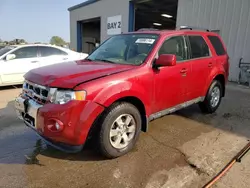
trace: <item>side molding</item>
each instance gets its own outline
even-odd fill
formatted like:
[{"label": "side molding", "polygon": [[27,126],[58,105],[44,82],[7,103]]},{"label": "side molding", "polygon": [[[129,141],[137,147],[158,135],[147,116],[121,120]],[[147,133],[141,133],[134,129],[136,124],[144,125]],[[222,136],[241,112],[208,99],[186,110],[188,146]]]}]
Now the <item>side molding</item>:
[{"label": "side molding", "polygon": [[170,114],[179,110],[185,108],[194,104],[196,104],[205,100],[205,97],[199,97],[195,99],[194,99],[178,105],[167,109],[161,111],[156,113],[149,116],[149,121],[151,121],[159,118],[164,116],[168,114]]}]

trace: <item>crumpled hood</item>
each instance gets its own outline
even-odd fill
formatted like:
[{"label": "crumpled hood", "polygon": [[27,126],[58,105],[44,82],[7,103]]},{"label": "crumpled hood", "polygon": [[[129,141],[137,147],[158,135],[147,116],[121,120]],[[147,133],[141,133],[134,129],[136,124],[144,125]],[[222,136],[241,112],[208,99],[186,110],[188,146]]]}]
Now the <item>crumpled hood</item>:
[{"label": "crumpled hood", "polygon": [[107,63],[99,62],[92,62],[85,60],[63,63],[46,66],[40,68],[34,69],[25,74],[24,77],[27,80],[37,84],[51,87],[66,88],[72,88],[81,83],[83,83],[91,80],[96,79],[117,73],[129,70],[135,67],[131,65],[123,65]]}]

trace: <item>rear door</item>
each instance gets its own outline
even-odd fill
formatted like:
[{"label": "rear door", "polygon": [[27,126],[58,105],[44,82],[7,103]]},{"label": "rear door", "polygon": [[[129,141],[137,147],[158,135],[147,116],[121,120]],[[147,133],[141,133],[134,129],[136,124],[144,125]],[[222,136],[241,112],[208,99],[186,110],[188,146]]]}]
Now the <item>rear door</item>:
[{"label": "rear door", "polygon": [[45,66],[53,64],[65,62],[70,60],[68,55],[69,54],[57,48],[52,47],[48,46],[40,46],[38,47],[39,51],[40,61],[40,66]]},{"label": "rear door", "polygon": [[30,46],[26,47],[23,47],[19,48],[10,54],[15,54],[16,58],[8,61],[5,58],[1,64],[1,74],[2,83],[5,84],[11,84],[20,83],[24,81],[24,74],[28,72],[28,71],[39,67],[39,61],[37,47],[35,46]]},{"label": "rear door", "polygon": [[157,70],[153,70],[154,72],[154,82],[155,98],[153,103],[155,107],[154,113],[173,107],[186,101],[186,96],[188,92],[188,88],[190,84],[191,78],[191,65],[188,59],[186,42],[184,36],[172,36],[174,37],[167,38],[161,47],[157,55],[158,56],[164,54],[174,54],[177,58],[177,62],[176,66],[168,67],[161,67]]},{"label": "rear door", "polygon": [[223,65],[227,76],[228,76],[229,72],[229,61],[228,63],[229,58],[227,53],[226,50],[225,46],[224,46],[220,37],[215,35],[208,35],[208,38],[214,49],[217,56],[215,56],[216,63],[220,65]]},{"label": "rear door", "polygon": [[192,65],[192,81],[189,87],[190,92],[189,92],[188,96],[188,100],[190,100],[195,99],[199,97],[203,97],[204,90],[206,86],[207,80],[210,72],[215,62],[213,58],[210,50],[206,41],[204,37],[200,35],[188,35],[186,38],[188,42],[187,42],[189,46],[190,61]]}]

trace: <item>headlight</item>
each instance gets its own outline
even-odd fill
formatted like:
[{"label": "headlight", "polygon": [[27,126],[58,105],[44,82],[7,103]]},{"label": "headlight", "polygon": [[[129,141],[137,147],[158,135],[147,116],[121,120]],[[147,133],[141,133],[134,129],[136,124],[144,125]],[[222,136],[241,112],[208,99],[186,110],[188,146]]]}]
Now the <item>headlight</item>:
[{"label": "headlight", "polygon": [[86,98],[86,91],[79,91],[65,90],[51,89],[50,94],[50,100],[52,103],[59,104],[64,104],[72,100],[85,100]]}]

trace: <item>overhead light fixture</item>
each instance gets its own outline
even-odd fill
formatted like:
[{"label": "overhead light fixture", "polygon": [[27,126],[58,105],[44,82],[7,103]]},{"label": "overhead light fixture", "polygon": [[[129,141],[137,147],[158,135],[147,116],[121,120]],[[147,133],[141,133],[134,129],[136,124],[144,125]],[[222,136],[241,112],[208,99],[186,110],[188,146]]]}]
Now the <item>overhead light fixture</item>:
[{"label": "overhead light fixture", "polygon": [[158,23],[153,23],[153,25],[158,26],[162,26],[162,24]]},{"label": "overhead light fixture", "polygon": [[168,14],[161,14],[162,17],[170,18],[174,17]]}]

